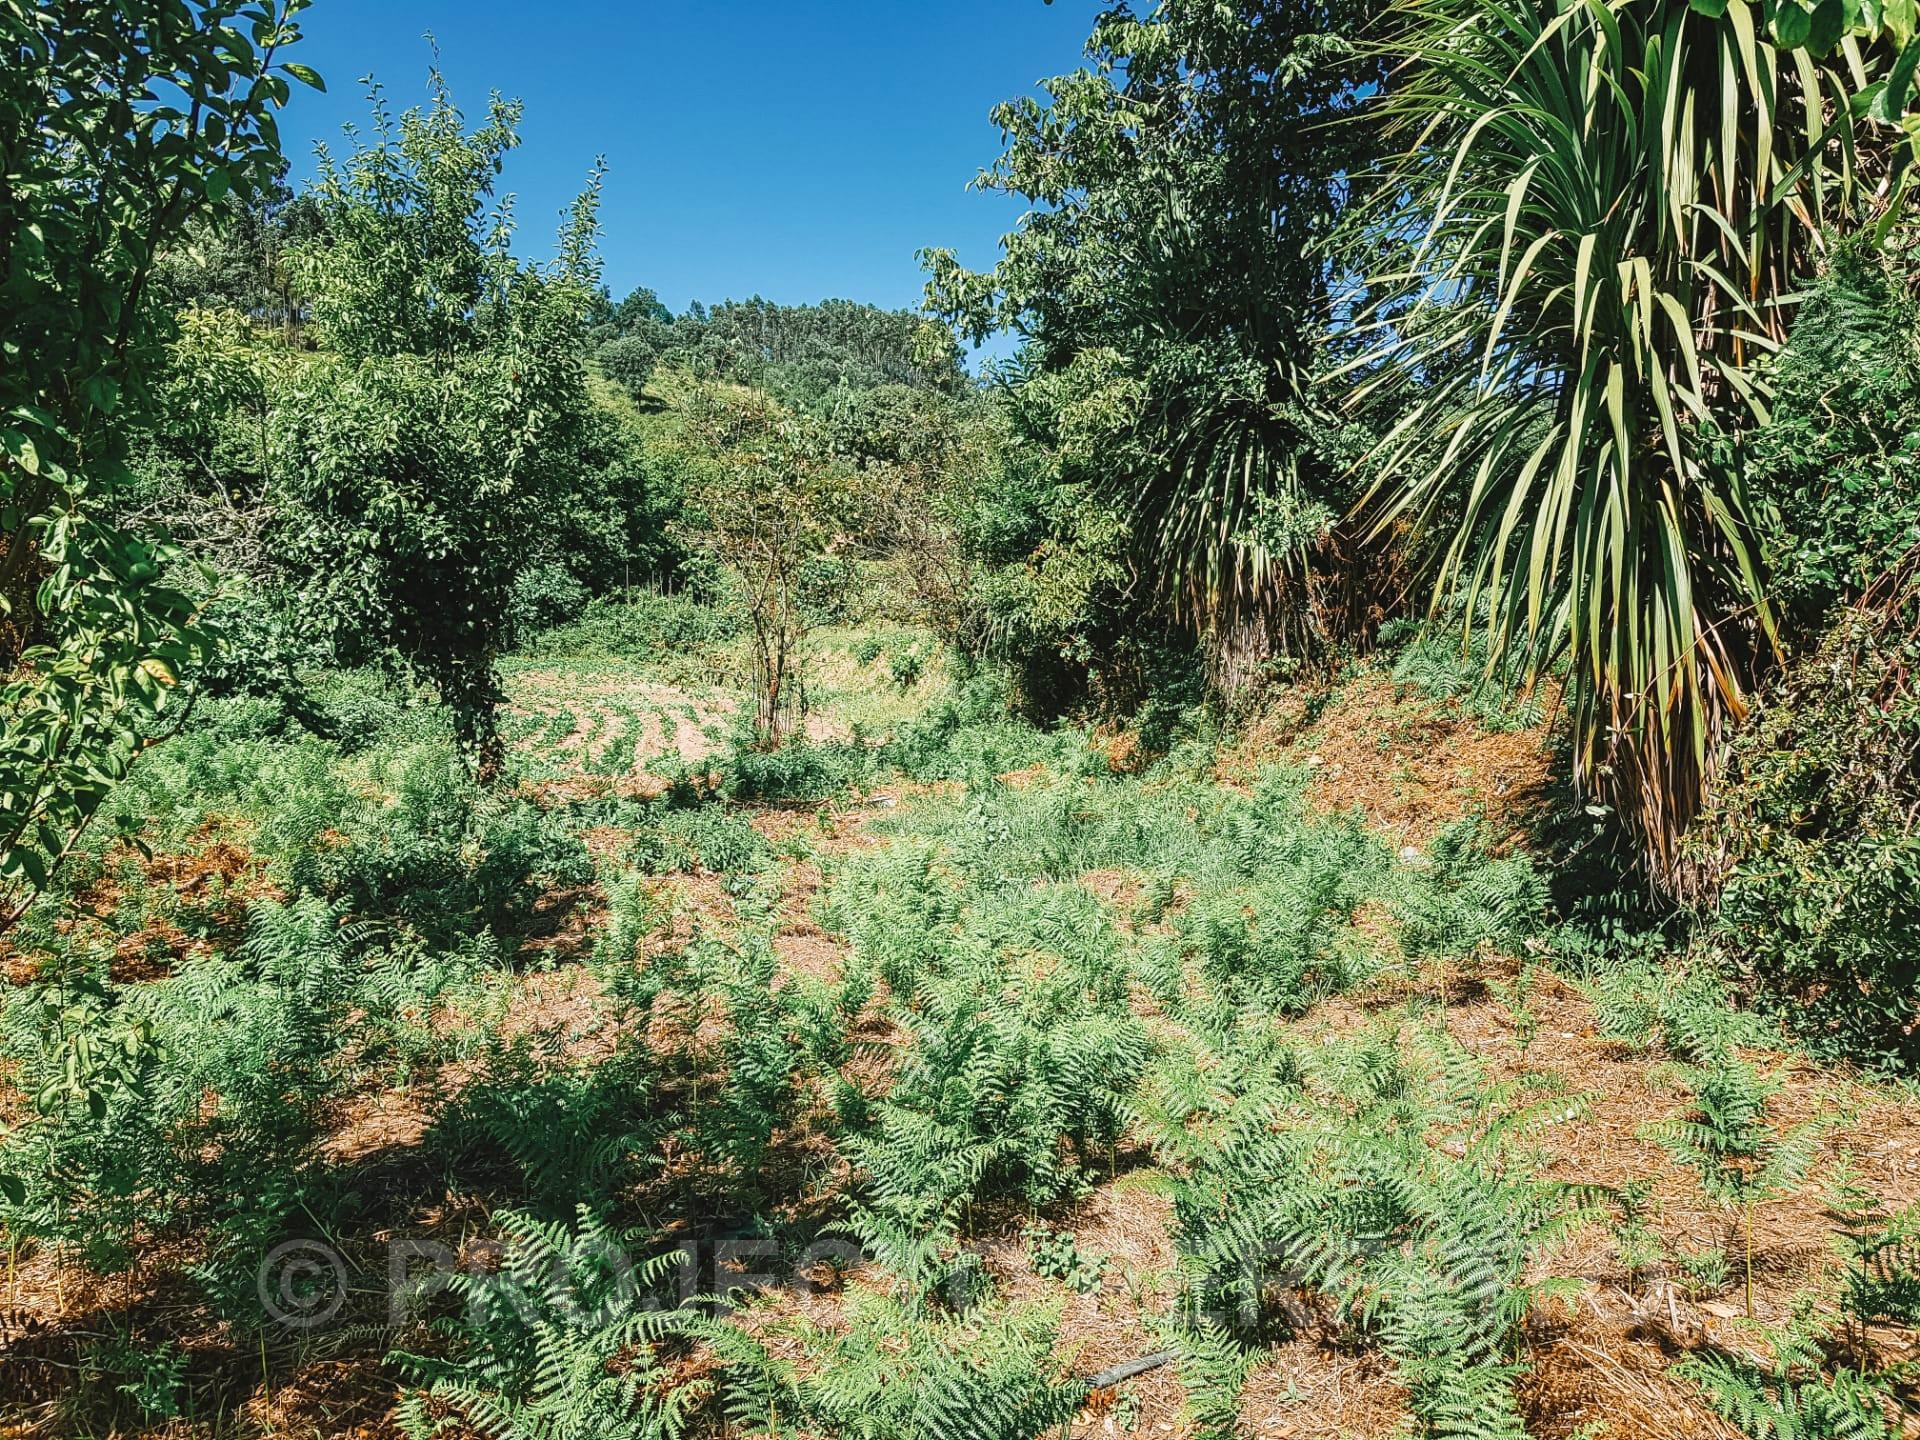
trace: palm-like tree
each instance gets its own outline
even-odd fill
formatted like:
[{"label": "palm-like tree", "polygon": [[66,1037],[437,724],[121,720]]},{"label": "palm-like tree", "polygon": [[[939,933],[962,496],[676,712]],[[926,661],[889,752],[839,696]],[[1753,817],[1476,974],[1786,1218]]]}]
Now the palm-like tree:
[{"label": "palm-like tree", "polygon": [[1578,777],[1616,798],[1641,833],[1655,880],[1678,883],[1674,841],[1700,802],[1723,726],[1742,711],[1756,665],[1774,649],[1763,581],[1739,483],[1738,434],[1767,409],[1766,358],[1783,340],[1795,286],[1807,276],[1827,227],[1853,204],[1859,161],[1848,101],[1870,82],[1876,61],[1849,40],[1826,59],[1772,45],[1746,0],[1713,17],[1683,0],[1402,0],[1388,12],[1388,40],[1404,61],[1367,118],[1401,141],[1352,231],[1365,250],[1356,400],[1397,417],[1378,447],[1377,523],[1414,519],[1449,530],[1438,581],[1491,631],[1497,653],[1522,650],[1536,666],[1569,652]]}]

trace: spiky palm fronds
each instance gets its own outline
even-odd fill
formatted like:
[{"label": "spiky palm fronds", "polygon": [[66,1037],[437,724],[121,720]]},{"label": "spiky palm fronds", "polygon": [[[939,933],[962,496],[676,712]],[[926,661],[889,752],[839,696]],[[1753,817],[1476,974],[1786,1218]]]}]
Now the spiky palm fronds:
[{"label": "spiky palm fronds", "polygon": [[1731,0],[1722,19],[1685,0],[1402,0],[1388,11],[1381,44],[1401,67],[1369,118],[1406,144],[1354,231],[1370,291],[1356,371],[1359,401],[1397,416],[1380,445],[1379,523],[1413,519],[1451,532],[1438,583],[1473,616],[1484,601],[1493,653],[1573,654],[1570,689],[1580,778],[1607,789],[1639,824],[1656,875],[1672,881],[1673,843],[1696,807],[1725,723],[1744,711],[1753,661],[1768,649],[1771,620],[1740,484],[1720,438],[1766,415],[1764,359],[1782,340],[1793,297],[1827,224],[1848,206],[1855,166],[1849,100],[1873,69],[1856,48],[1826,60],[1775,48],[1756,28],[1757,6]]}]

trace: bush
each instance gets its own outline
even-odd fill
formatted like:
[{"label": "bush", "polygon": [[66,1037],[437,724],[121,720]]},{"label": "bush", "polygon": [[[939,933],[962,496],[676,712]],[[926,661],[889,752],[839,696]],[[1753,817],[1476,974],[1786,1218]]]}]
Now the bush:
[{"label": "bush", "polygon": [[842,793],[872,772],[873,751],[865,745],[839,741],[815,742],[801,738],[771,750],[760,748],[748,741],[738,740],[720,763],[722,793],[732,800],[774,802],[820,802]]},{"label": "bush", "polygon": [[1901,622],[1848,610],[1816,653],[1803,663],[1735,739],[1723,791],[1695,842],[1696,854],[1723,877],[1717,912],[1710,919],[1711,940],[1727,969],[1814,1050],[1892,1068],[1910,1068],[1920,1052],[1920,843],[1913,826],[1916,787],[1913,758],[1920,749],[1920,704],[1907,679],[1920,659],[1920,640],[1909,638],[1920,600],[1912,595],[1894,608]]},{"label": "bush", "polygon": [[1905,273],[1865,236],[1840,244],[1803,304],[1780,362],[1771,421],[1749,437],[1742,460],[1748,488],[1762,525],[1772,598],[1793,629],[1823,626],[1834,604],[1860,594],[1920,538],[1920,329]]},{"label": "bush", "polygon": [[1043,762],[1070,769],[1074,750],[1087,754],[1084,733],[1071,729],[1048,733],[1010,715],[1009,691],[1003,678],[986,671],[972,676],[954,692],[905,725],[878,751],[878,764],[918,781],[957,780],[980,785],[1003,773]]},{"label": "bush", "polygon": [[509,631],[516,639],[521,640],[577,617],[586,608],[589,598],[587,589],[565,564],[550,560],[535,564],[520,572],[515,581],[508,611]]},{"label": "bush", "polygon": [[[240,697],[208,704],[195,728],[149,754],[114,800],[93,845],[104,848],[123,832],[169,848],[186,848],[206,824],[246,817],[251,850],[266,862],[267,875],[289,892],[310,892],[345,907],[358,918],[404,921],[437,946],[449,947],[483,928],[510,934],[525,922],[544,887],[582,885],[593,878],[591,859],[563,813],[545,811],[526,798],[480,787],[459,763],[446,717],[432,707],[409,707],[349,676],[319,691],[318,707],[342,718],[343,743],[336,745],[302,732],[282,736],[269,703]],[[341,750],[365,750],[350,760]]]},{"label": "bush", "polygon": [[524,923],[542,892],[549,887],[586,884],[594,875],[586,848],[561,817],[518,797],[490,793],[473,782],[448,745],[420,744],[380,758],[374,779],[392,793],[383,804],[363,801],[335,817],[315,843],[291,856],[287,869],[294,885],[339,900],[364,917],[403,920],[436,943],[449,944],[482,928],[508,934]]},{"label": "bush", "polygon": [[609,658],[643,665],[730,641],[740,633],[741,617],[732,608],[716,605],[689,594],[655,594],[642,592],[626,600],[596,599],[588,603],[575,619],[534,638],[529,647],[534,654]]}]

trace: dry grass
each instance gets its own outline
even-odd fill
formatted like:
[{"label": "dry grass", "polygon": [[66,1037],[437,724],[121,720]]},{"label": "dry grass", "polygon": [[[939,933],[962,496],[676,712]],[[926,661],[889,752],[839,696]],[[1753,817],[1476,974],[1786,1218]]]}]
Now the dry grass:
[{"label": "dry grass", "polygon": [[1367,673],[1337,690],[1317,709],[1297,694],[1288,696],[1252,724],[1222,756],[1218,772],[1224,783],[1246,785],[1262,764],[1281,759],[1310,767],[1309,803],[1322,813],[1355,811],[1396,847],[1424,845],[1446,826],[1470,814],[1484,815],[1505,843],[1512,843],[1546,795],[1553,760],[1546,728],[1496,733],[1480,728],[1450,704],[1425,698],[1377,673]]}]

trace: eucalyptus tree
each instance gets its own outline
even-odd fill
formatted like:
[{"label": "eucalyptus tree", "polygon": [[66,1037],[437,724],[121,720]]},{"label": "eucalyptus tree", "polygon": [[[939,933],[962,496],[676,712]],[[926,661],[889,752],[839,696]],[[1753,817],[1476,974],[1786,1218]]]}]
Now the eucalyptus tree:
[{"label": "eucalyptus tree", "polygon": [[1367,576],[1336,523],[1346,508],[1346,466],[1328,457],[1331,427],[1314,391],[1331,275],[1317,249],[1348,202],[1344,177],[1370,150],[1364,131],[1331,123],[1381,79],[1383,63],[1346,43],[1371,8],[1354,0],[1165,0],[1144,14],[1119,4],[1097,19],[1083,70],[1045,82],[1045,97],[1014,100],[995,110],[1006,150],[977,185],[1021,197],[1030,207],[989,274],[965,272],[948,252],[929,252],[931,306],[978,339],[1001,327],[1026,341],[1028,376],[1087,375],[1069,389],[1112,399],[1090,480],[1132,517],[1143,604],[1166,601],[1189,625],[1222,641],[1251,623],[1264,646],[1306,647],[1344,624],[1309,602],[1307,576],[1365,587]]},{"label": "eucalyptus tree", "polygon": [[1535,669],[1568,655],[1578,778],[1609,796],[1636,826],[1657,881],[1684,888],[1673,843],[1702,798],[1720,741],[1775,647],[1774,628],[1741,480],[1740,435],[1768,411],[1768,357],[1778,346],[1827,229],[1852,218],[1875,149],[1858,144],[1855,102],[1881,75],[1887,51],[1827,27],[1816,44],[1779,3],[1770,34],[1746,0],[1402,0],[1387,11],[1377,43],[1402,64],[1363,122],[1397,147],[1348,225],[1369,290],[1359,308],[1356,401],[1397,417],[1378,445],[1377,524],[1417,523],[1442,533],[1439,589],[1488,630],[1496,654],[1524,656]]},{"label": "eucalyptus tree", "polygon": [[318,86],[314,71],[283,58],[306,0],[212,3],[195,0],[0,0],[0,529],[0,597],[6,612],[0,646],[0,929],[14,921],[134,758],[181,709],[182,678],[208,649],[194,600],[168,580],[173,553],[161,537],[130,532],[114,520],[116,497],[127,486],[127,438],[151,404],[148,383],[164,341],[164,318],[154,296],[157,256],[200,216],[266,193],[282,165],[275,119],[295,80]]}]

